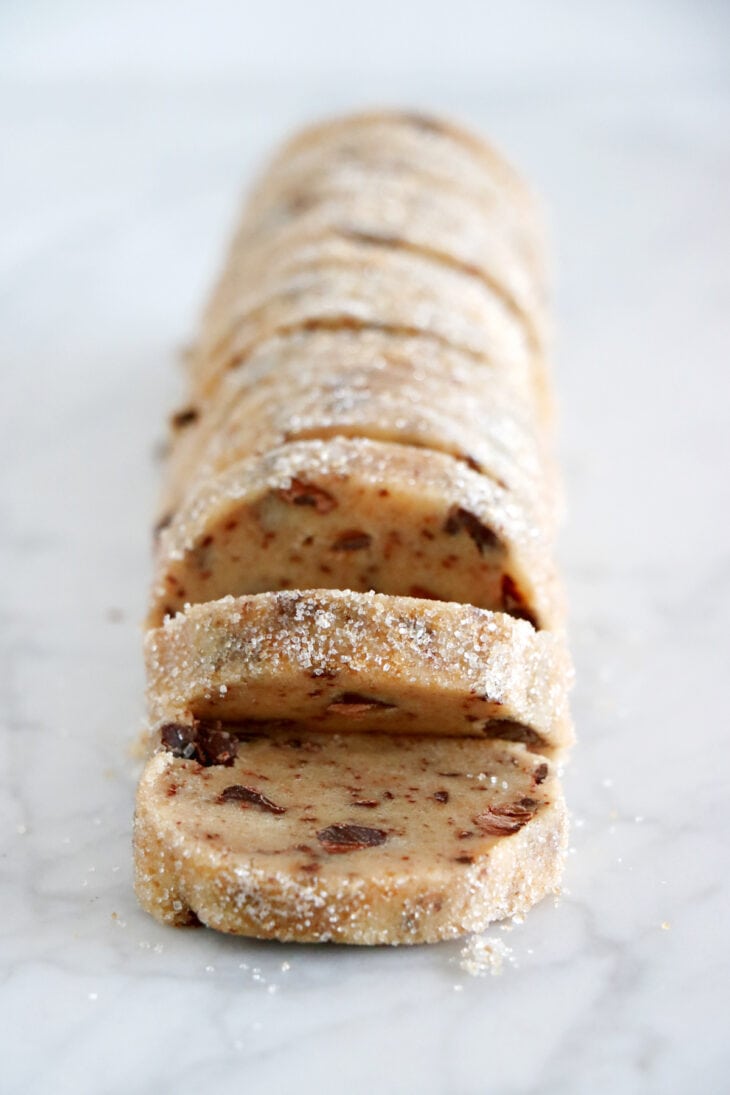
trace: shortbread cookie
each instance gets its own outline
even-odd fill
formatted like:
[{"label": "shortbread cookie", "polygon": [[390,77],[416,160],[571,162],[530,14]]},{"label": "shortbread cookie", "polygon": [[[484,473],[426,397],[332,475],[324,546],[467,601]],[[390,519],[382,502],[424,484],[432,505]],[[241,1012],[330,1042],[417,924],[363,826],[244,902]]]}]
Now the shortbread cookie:
[{"label": "shortbread cookie", "polygon": [[467,606],[374,594],[319,590],[260,594],[194,605],[147,634],[145,645],[150,720],[153,726],[170,719],[222,720],[264,730],[282,720],[293,726],[333,732],[365,731],[488,737],[524,742],[544,750],[566,747],[573,738],[566,696],[572,673],[564,643],[551,632],[536,632],[527,621]]},{"label": "shortbread cookie", "polygon": [[377,332],[303,332],[265,344],[246,366],[229,374],[211,399],[203,402],[197,419],[172,448],[160,513],[174,512],[199,481],[212,476],[249,455],[265,452],[289,441],[342,436],[388,441],[449,453],[503,485],[542,525],[553,526],[556,512],[556,475],[539,427],[520,396],[503,383],[501,371],[484,368],[463,357],[449,372],[441,355],[414,356],[413,352],[399,355],[397,345],[411,340],[396,340]]},{"label": "shortbread cookie", "polygon": [[237,366],[265,337],[299,328],[350,326],[414,334],[422,333],[477,357],[523,373],[534,373],[538,383],[545,365],[533,346],[524,324],[489,287],[460,270],[432,263],[407,251],[376,248],[365,242],[333,237],[319,242],[310,259],[290,273],[263,275],[259,286],[243,292],[218,320],[204,327],[190,371],[195,390],[209,395],[227,369]]},{"label": "shortbread cookie", "polygon": [[166,734],[167,747],[149,761],[139,784],[135,825],[136,892],[143,907],[161,922],[180,925],[199,922],[229,933],[286,941],[391,944],[432,942],[482,930],[493,920],[521,914],[558,886],[566,845],[566,811],[550,762],[518,745],[463,739],[443,739],[363,734],[323,735],[282,731],[251,739],[220,741],[187,760],[184,735]]},{"label": "shortbread cookie", "polygon": [[227,596],[284,589],[334,588],[381,592],[460,602],[524,617],[540,627],[559,626],[562,618],[560,597],[547,539],[501,486],[452,457],[406,446],[359,439],[296,442],[262,456],[241,461],[196,490],[161,533],[149,624],[154,627],[186,605]]}]

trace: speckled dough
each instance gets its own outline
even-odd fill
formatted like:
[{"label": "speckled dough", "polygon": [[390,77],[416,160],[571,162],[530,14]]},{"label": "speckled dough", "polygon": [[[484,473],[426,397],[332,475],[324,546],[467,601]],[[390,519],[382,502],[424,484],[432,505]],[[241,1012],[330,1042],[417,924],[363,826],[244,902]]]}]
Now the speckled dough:
[{"label": "speckled dough", "polygon": [[198,921],[225,932],[286,941],[368,944],[412,944],[446,939],[483,929],[493,920],[522,913],[558,886],[566,846],[566,817],[561,793],[549,762],[517,745],[460,739],[301,734],[282,731],[238,743],[234,762],[206,767],[163,750],[151,758],[139,784],[135,825],[136,892],[143,907],[161,922],[183,925]]},{"label": "speckled dough", "polygon": [[151,725],[172,719],[224,720],[262,728],[281,720],[314,730],[474,736],[523,741],[544,750],[565,748],[573,739],[566,694],[573,674],[563,641],[550,632],[536,632],[528,622],[467,606],[380,595],[325,590],[260,594],[192,606],[147,635],[145,647]]},{"label": "speckled dough", "polygon": [[242,461],[200,487],[161,533],[149,622],[152,627],[187,604],[214,600],[224,596],[284,589],[337,588],[381,592],[467,603],[528,618],[541,627],[561,626],[562,598],[546,537],[502,487],[452,457],[406,446],[356,439],[335,438],[327,441],[294,442],[257,458]]}]

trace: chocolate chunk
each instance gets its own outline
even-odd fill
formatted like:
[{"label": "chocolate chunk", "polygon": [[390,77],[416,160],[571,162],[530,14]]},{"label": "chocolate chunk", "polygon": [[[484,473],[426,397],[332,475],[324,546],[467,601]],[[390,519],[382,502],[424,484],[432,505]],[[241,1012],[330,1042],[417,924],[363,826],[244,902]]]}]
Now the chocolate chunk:
[{"label": "chocolate chunk", "polygon": [[447,519],[443,527],[447,534],[454,535],[463,530],[468,534],[475,544],[480,554],[484,554],[485,550],[497,550],[503,548],[501,540],[490,528],[482,523],[475,514],[461,507],[454,506],[449,512]]},{"label": "chocolate chunk", "polygon": [[474,863],[474,857],[467,855],[456,856],[454,861],[458,863],[468,865]]},{"label": "chocolate chunk", "polygon": [[437,802],[442,803],[447,803],[449,800],[449,792],[445,790],[439,790],[434,793],[433,797]]},{"label": "chocolate chunk", "polygon": [[162,745],[176,756],[190,759],[194,756],[196,745],[196,730],[194,726],[175,723],[167,723],[160,728],[160,739]]},{"label": "chocolate chunk", "polygon": [[199,417],[199,412],[196,407],[191,406],[182,409],[171,416],[171,425],[174,430],[180,430],[196,422]]},{"label": "chocolate chunk", "polygon": [[520,742],[532,745],[540,744],[543,740],[541,736],[532,729],[517,721],[506,719],[492,719],[485,722],[482,726],[483,733],[490,738],[515,742]]},{"label": "chocolate chunk", "polygon": [[543,762],[536,767],[533,774],[534,783],[538,785],[542,784],[547,777],[549,769],[547,763]]},{"label": "chocolate chunk", "polygon": [[517,832],[530,820],[534,813],[534,807],[525,806],[520,803],[507,804],[491,806],[473,818],[473,822],[483,835],[498,836],[510,835]]},{"label": "chocolate chunk", "polygon": [[515,617],[527,620],[533,627],[538,628],[538,622],[534,614],[529,608],[522,594],[514,580],[510,575],[506,574],[502,577],[501,588],[504,611]]},{"label": "chocolate chunk", "polygon": [[317,832],[317,838],[329,854],[341,854],[383,844],[387,838],[387,833],[380,829],[348,824],[334,824]]},{"label": "chocolate chunk", "polygon": [[321,488],[293,477],[288,488],[282,488],[277,491],[278,496],[284,501],[296,505],[313,507],[317,513],[325,514],[336,508],[337,502],[333,496]]},{"label": "chocolate chunk", "polygon": [[238,802],[242,804],[254,805],[267,812],[280,816],[286,812],[286,808],[277,805],[257,789],[241,785],[231,785],[223,790],[218,797],[218,803]]},{"label": "chocolate chunk", "polygon": [[326,712],[330,714],[346,714],[357,716],[371,711],[394,709],[397,705],[383,701],[354,692],[344,692],[337,697],[326,707]]},{"label": "chocolate chunk", "polygon": [[238,744],[236,736],[217,727],[209,727],[199,724],[187,724],[169,723],[160,728],[160,738],[162,745],[176,756],[186,759],[193,759],[203,766],[208,767],[216,765],[231,766],[235,760]]},{"label": "chocolate chunk", "polygon": [[352,551],[361,550],[369,547],[372,541],[372,537],[361,530],[355,529],[351,529],[345,531],[339,535],[331,545],[331,549],[337,551]]}]

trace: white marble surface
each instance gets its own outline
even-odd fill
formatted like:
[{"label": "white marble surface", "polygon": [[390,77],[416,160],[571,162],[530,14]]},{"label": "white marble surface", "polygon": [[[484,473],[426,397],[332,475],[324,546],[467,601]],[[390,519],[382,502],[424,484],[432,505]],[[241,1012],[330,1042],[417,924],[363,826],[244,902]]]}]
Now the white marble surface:
[{"label": "white marble surface", "polygon": [[[728,5],[678,3],[373,5],[156,3],[8,3],[0,10],[0,415],[0,644],[0,1089],[4,1093],[299,1092],[540,1093],[721,1091],[730,1089],[728,898],[728,679],[730,383],[730,94]],[[571,518],[560,547],[572,605],[572,642],[579,672],[574,708],[581,740],[565,782],[575,818],[565,895],[536,909],[522,925],[497,925],[489,935],[511,949],[500,976],[473,977],[460,967],[458,945],[388,951],[265,945],[161,928],[138,910],[131,891],[130,834],[135,765],[126,753],[143,711],[139,629],[148,572],[148,531],[158,471],[154,456],[164,415],[179,393],[175,362],[220,256],[241,185],[265,151],[295,122],[332,109],[387,100],[452,110],[497,136],[542,189],[550,205],[559,260],[557,377]]]}]

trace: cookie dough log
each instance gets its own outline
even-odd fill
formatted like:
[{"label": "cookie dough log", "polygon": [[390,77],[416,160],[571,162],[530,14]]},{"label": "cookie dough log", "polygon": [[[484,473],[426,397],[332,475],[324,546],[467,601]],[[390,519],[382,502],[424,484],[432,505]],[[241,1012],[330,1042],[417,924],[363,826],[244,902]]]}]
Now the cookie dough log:
[{"label": "cookie dough log", "polygon": [[379,248],[361,240],[332,237],[313,243],[302,256],[296,256],[291,269],[268,266],[260,272],[258,283],[231,294],[230,307],[221,308],[216,320],[205,323],[189,369],[194,395],[204,398],[214,391],[227,370],[238,367],[264,339],[296,329],[348,328],[385,330],[405,334],[421,334],[522,375],[537,388],[536,400],[548,399],[544,360],[533,348],[526,326],[494,291],[462,270],[426,261],[423,257],[405,250]]},{"label": "cookie dough log", "polygon": [[185,606],[226,596],[290,589],[334,588],[378,592],[465,603],[528,619],[539,628],[560,628],[562,620],[562,600],[548,540],[502,487],[450,456],[401,445],[358,439],[296,442],[239,463],[199,487],[160,533],[149,623],[156,627]]},{"label": "cookie dough log", "polygon": [[161,922],[180,925],[200,922],[228,933],[286,941],[367,944],[412,944],[442,940],[482,930],[493,920],[521,914],[558,887],[566,846],[566,812],[551,762],[518,745],[467,739],[384,736],[369,734],[325,735],[281,731],[237,742],[235,754],[205,756],[203,764],[163,749],[150,759],[139,784],[135,823],[136,892],[143,907]]},{"label": "cookie dough log", "polygon": [[426,341],[381,333],[342,331],[297,332],[261,345],[243,369],[231,372],[212,398],[184,415],[171,451],[160,509],[160,521],[174,513],[196,482],[214,475],[248,455],[261,453],[293,440],[346,436],[388,441],[449,453],[501,484],[547,528],[555,526],[557,510],[557,476],[547,444],[519,389],[511,386],[500,370],[477,365],[469,358]]},{"label": "cookie dough log", "polygon": [[199,720],[219,720],[246,730],[266,730],[282,720],[293,727],[336,732],[363,731],[487,737],[524,742],[543,751],[566,748],[573,740],[566,693],[573,674],[563,641],[550,632],[536,632],[527,621],[467,606],[376,594],[318,590],[259,594],[194,605],[147,634],[145,646],[150,724],[155,727],[166,721],[188,726]]}]

